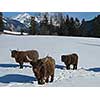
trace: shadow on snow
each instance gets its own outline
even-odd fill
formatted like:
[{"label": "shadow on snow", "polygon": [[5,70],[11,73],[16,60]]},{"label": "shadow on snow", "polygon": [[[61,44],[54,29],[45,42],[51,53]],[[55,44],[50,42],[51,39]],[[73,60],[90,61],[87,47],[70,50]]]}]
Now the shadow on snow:
[{"label": "shadow on snow", "polygon": [[100,68],[99,67],[97,68],[93,68],[85,69],[88,71],[99,72],[100,72]]},{"label": "shadow on snow", "polygon": [[63,70],[65,67],[66,66],[60,65],[56,65],[56,68]]},{"label": "shadow on snow", "polygon": [[[21,66],[18,64],[0,64],[0,67],[7,68],[11,68],[9,67],[13,68],[14,67],[15,68]],[[61,69],[62,69],[66,66],[60,65],[56,65],[56,68]],[[31,67],[31,64],[30,66],[28,65],[22,65],[25,67]]]},{"label": "shadow on snow", "polygon": [[[0,64],[0,67],[9,68],[10,67],[14,67],[15,68],[21,66],[18,64]],[[22,65],[25,67],[30,67],[32,66],[26,65]]]},{"label": "shadow on snow", "polygon": [[32,83],[32,81],[36,81],[36,78],[30,76],[17,74],[10,74],[0,77],[0,82],[3,83],[17,82],[20,83]]},{"label": "shadow on snow", "polygon": [[[100,72],[100,67],[93,67],[95,68],[84,69],[83,67],[83,69],[87,71]],[[56,68],[63,70],[64,70],[65,66],[60,65],[56,65]]]}]

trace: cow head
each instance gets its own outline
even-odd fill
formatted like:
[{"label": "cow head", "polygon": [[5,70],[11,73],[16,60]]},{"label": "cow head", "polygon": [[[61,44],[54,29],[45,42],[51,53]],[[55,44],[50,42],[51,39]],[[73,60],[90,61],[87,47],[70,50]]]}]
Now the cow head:
[{"label": "cow head", "polygon": [[11,50],[11,56],[12,58],[16,57],[17,53],[17,50]]},{"label": "cow head", "polygon": [[33,67],[33,71],[38,81],[38,84],[44,84],[45,82],[45,71],[44,64],[42,60],[43,59],[39,59],[39,60],[36,61],[38,62],[30,62],[30,63]]},{"label": "cow head", "polygon": [[67,58],[66,55],[62,55],[61,57],[61,61],[64,62],[65,62]]}]

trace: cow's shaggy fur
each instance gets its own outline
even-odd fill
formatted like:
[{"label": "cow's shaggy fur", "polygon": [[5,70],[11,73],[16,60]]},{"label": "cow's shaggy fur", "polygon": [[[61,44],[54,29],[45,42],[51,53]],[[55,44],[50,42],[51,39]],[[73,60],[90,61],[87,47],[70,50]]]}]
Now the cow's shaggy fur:
[{"label": "cow's shaggy fur", "polygon": [[49,56],[46,57],[42,59],[37,60],[37,62],[33,62],[29,63],[33,66],[33,71],[38,81],[38,84],[45,84],[46,81],[48,84],[50,76],[51,78],[50,82],[53,82],[54,78],[55,62],[55,60],[51,57],[47,57]]},{"label": "cow's shaggy fur", "polygon": [[39,56],[39,55],[38,51],[34,50],[22,51],[12,50],[11,53],[11,57],[16,59],[15,60],[15,61],[20,64],[20,68],[23,68],[23,63],[27,63],[32,61],[35,62],[38,60]]},{"label": "cow's shaggy fur", "polygon": [[77,69],[78,61],[78,55],[75,53],[67,55],[62,55],[61,57],[61,61],[65,63],[67,71],[68,70],[70,69],[70,65],[73,65],[73,70],[76,69]]}]

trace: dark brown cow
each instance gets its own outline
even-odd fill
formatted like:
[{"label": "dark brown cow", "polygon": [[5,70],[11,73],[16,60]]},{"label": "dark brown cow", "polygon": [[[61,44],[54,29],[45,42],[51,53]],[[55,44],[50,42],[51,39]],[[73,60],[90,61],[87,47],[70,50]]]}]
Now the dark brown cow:
[{"label": "dark brown cow", "polygon": [[37,51],[35,50],[22,51],[12,50],[11,51],[11,57],[16,59],[15,60],[15,61],[20,64],[20,68],[23,68],[23,63],[26,62],[24,63],[32,62],[30,61],[36,62],[39,57],[39,55]]},{"label": "dark brown cow", "polygon": [[42,59],[36,60],[38,61],[34,63],[34,62],[29,63],[33,66],[33,71],[38,81],[38,84],[45,84],[45,82],[48,83],[49,81],[50,76],[51,78],[50,82],[53,82],[54,78],[55,62],[55,60],[51,57],[47,57],[49,56],[46,57]]},{"label": "dark brown cow", "polygon": [[68,55],[62,55],[61,57],[61,61],[65,63],[67,71],[68,70],[70,69],[70,65],[73,65],[73,70],[76,69],[77,69],[78,59],[78,55],[75,53]]}]

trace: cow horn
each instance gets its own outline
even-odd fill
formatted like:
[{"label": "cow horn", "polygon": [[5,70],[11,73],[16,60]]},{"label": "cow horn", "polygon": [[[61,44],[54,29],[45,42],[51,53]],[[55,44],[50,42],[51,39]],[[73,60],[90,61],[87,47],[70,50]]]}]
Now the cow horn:
[{"label": "cow horn", "polygon": [[26,57],[28,61],[32,61],[32,59],[30,59],[27,55]]},{"label": "cow horn", "polygon": [[47,59],[46,57],[45,62],[47,62],[48,58]]}]

